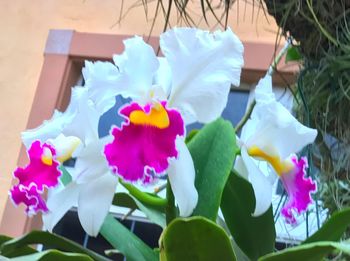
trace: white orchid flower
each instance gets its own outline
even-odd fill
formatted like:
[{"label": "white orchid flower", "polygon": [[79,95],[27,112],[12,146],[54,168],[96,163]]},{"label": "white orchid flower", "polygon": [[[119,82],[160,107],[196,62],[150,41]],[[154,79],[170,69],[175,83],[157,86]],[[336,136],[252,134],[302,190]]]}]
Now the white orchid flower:
[{"label": "white orchid flower", "polygon": [[[96,109],[96,105],[89,98],[90,93],[88,88],[82,87],[76,87],[72,89],[72,96],[70,104],[65,112],[57,114],[58,116],[45,123],[36,129],[27,131],[22,133],[23,142],[26,144],[32,144],[36,140],[40,140],[49,144],[55,148],[62,147],[66,150],[70,150],[71,154],[76,158],[74,169],[69,173],[72,175],[72,181],[65,187],[62,185],[54,190],[50,190],[46,204],[48,211],[43,215],[44,227],[51,231],[57,223],[70,208],[74,206],[78,206],[78,215],[82,226],[89,235],[96,236],[109,210],[116,188],[118,182],[116,177],[112,175],[109,169],[105,158],[103,154],[103,147],[108,141],[108,137],[99,140],[98,131],[98,123],[101,113]],[[63,135],[66,135],[80,141],[80,146],[75,148],[73,153],[71,145],[67,143],[67,138]]]},{"label": "white orchid flower", "polygon": [[58,168],[61,162],[70,157],[75,148],[79,145],[80,140],[75,137],[65,137],[61,134],[58,138],[42,144],[38,139],[32,143],[28,149],[29,162],[25,168],[18,167],[14,172],[14,177],[18,179],[18,183],[11,188],[9,195],[15,205],[22,203],[26,205],[26,213],[30,216],[39,212],[48,213],[49,211],[47,204],[43,195],[45,188],[52,189],[59,185],[59,179],[62,173]]},{"label": "white orchid flower", "polygon": [[317,131],[307,127],[298,122],[288,110],[283,105],[276,101],[274,93],[272,91],[272,79],[270,75],[266,75],[258,84],[255,91],[255,95],[256,105],[253,110],[251,117],[243,127],[240,139],[241,147],[241,157],[237,158],[235,166],[236,170],[252,184],[255,193],[256,205],[253,215],[258,216],[267,211],[271,204],[272,196],[272,187],[274,179],[274,173],[270,173],[268,177],[260,170],[256,160],[268,162],[282,182],[290,199],[282,210],[282,214],[288,222],[295,223],[294,212],[300,213],[304,211],[312,201],[310,194],[316,190],[316,185],[311,179],[305,177],[305,170],[307,166],[307,161],[305,157],[298,160],[295,154],[301,150],[304,146],[313,142],[317,135]]},{"label": "white orchid flower", "polygon": [[[205,31],[187,28],[176,28],[165,33],[160,36],[160,47],[165,57],[157,57],[152,47],[144,42],[141,37],[135,37],[124,41],[125,51],[120,55],[114,55],[114,65],[101,63],[97,65],[87,64],[86,73],[90,79],[88,83],[90,90],[96,89],[95,95],[90,98],[98,104],[101,99],[110,104],[114,101],[116,92],[132,99],[131,103],[124,106],[118,112],[125,120],[120,128],[116,127],[112,129],[111,133],[114,137],[113,141],[105,147],[105,155],[113,172],[129,182],[136,182],[149,183],[167,172],[180,212],[180,216],[190,216],[198,201],[198,194],[194,185],[195,175],[195,168],[190,154],[184,142],[185,132],[185,125],[197,121],[203,123],[211,122],[220,116],[226,105],[231,84],[239,85],[241,70],[243,63],[243,45],[234,33],[229,29],[223,32],[210,33]],[[100,86],[101,80],[95,79],[94,67],[100,71],[102,66],[107,67],[102,74],[107,79],[115,79]],[[100,95],[96,90],[104,88],[104,95]]]}]

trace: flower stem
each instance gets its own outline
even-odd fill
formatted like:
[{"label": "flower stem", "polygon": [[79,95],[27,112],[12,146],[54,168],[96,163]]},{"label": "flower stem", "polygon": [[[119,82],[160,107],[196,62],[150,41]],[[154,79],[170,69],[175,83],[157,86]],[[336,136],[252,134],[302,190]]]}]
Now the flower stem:
[{"label": "flower stem", "polygon": [[284,46],[275,58],[271,65],[270,66],[267,72],[267,74],[272,76],[272,75],[275,71],[277,68],[277,66],[280,61],[284,55],[288,50],[292,43],[292,38],[288,38]]},{"label": "flower stem", "polygon": [[155,195],[154,196],[152,195],[141,191],[137,188],[131,184],[124,182],[120,179],[119,178],[119,182],[129,191],[129,193],[141,202],[146,203],[153,206],[163,206],[161,207],[167,206],[167,199],[162,198]]},{"label": "flower stem", "polygon": [[[267,72],[267,74],[272,76],[272,75],[276,69],[278,64],[291,45],[292,41],[290,38],[289,38],[282,49],[278,54],[270,66]],[[246,113],[240,121],[236,126],[235,129],[236,133],[243,127],[250,117],[251,114],[256,104],[256,103],[255,99],[249,106],[249,107]]]},{"label": "flower stem", "polygon": [[236,125],[235,129],[236,133],[240,131],[242,127],[243,127],[250,117],[251,114],[256,104],[256,102],[254,99],[253,102],[250,104],[248,109],[246,113],[242,118],[238,124]]},{"label": "flower stem", "polygon": [[166,190],[167,203],[165,213],[166,211],[166,221],[168,225],[172,220],[176,218],[177,214],[177,209],[176,211],[175,203],[174,194],[173,194],[169,180],[168,179]]}]

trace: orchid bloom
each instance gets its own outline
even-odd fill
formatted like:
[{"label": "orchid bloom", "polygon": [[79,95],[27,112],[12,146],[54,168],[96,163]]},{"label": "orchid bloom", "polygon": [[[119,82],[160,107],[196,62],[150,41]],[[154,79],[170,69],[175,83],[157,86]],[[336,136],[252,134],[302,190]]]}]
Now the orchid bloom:
[{"label": "orchid bloom", "polygon": [[[185,125],[195,122],[208,123],[219,117],[226,105],[231,85],[239,85],[241,69],[243,65],[243,45],[234,33],[229,29],[223,32],[216,32],[212,34],[208,32],[189,28],[176,28],[160,35],[160,47],[165,57],[157,57],[152,47],[144,42],[141,37],[135,37],[124,41],[125,49],[124,53],[114,56],[115,65],[107,63],[87,63],[83,72],[85,77],[89,77],[87,84],[91,90],[95,90],[92,98],[96,104],[101,104],[101,99],[106,103],[111,104],[115,99],[115,95],[120,94],[133,100],[121,108],[118,113],[125,119],[121,127],[115,127],[110,131],[115,140],[105,146],[104,152],[107,160],[113,172],[127,182],[146,184],[152,182],[167,173],[181,216],[189,216],[197,204],[198,194],[194,185],[195,171],[193,161],[187,147],[184,142],[185,132]],[[104,94],[97,91],[103,89]],[[101,72],[104,66],[105,70]]]},{"label": "orchid bloom", "polygon": [[263,214],[271,206],[273,177],[264,175],[258,166],[256,160],[265,161],[270,165],[281,180],[288,195],[289,199],[281,212],[288,223],[296,223],[295,213],[300,214],[307,209],[308,205],[312,203],[311,193],[316,192],[316,185],[310,177],[306,177],[307,159],[303,157],[299,160],[295,154],[305,146],[313,142],[317,135],[317,131],[307,127],[298,122],[284,106],[276,101],[275,95],[272,91],[272,79],[270,75],[266,75],[258,84],[255,91],[256,106],[253,110],[251,117],[243,128],[240,139],[241,147],[241,157],[238,158],[235,165],[236,170],[251,183],[254,190],[256,201],[256,206],[253,215],[257,216]]},{"label": "orchid bloom", "polygon": [[49,142],[41,144],[39,140],[34,141],[28,150],[28,154],[30,162],[25,168],[18,167],[14,172],[14,177],[18,179],[19,183],[13,186],[10,192],[10,197],[16,206],[23,202],[26,206],[26,213],[30,216],[39,212],[48,213],[49,209],[45,200],[42,195],[44,192],[45,188],[50,189],[59,186],[59,177],[61,176],[61,172],[58,168],[61,162],[69,158],[79,142],[75,137],[64,137],[65,142],[62,142],[62,137],[57,138],[59,139],[49,141]]},{"label": "orchid bloom", "polygon": [[103,152],[104,145],[108,142],[108,137],[100,139],[98,135],[98,123],[101,113],[105,108],[99,110],[90,98],[91,93],[88,88],[82,87],[76,87],[72,89],[72,96],[71,101],[67,109],[64,113],[56,112],[51,120],[46,122],[41,126],[33,130],[29,130],[21,134],[24,144],[31,144],[35,138],[45,142],[56,137],[59,133],[73,137],[80,141],[80,146],[75,149],[72,156],[76,158],[75,166],[70,172],[73,180],[65,186],[59,185],[53,189],[49,190],[47,204],[48,211],[43,215],[44,227],[51,231],[57,223],[70,208],[74,206],[78,206],[78,215],[82,226],[89,235],[96,236],[110,208],[118,181],[111,173],[106,162]]}]

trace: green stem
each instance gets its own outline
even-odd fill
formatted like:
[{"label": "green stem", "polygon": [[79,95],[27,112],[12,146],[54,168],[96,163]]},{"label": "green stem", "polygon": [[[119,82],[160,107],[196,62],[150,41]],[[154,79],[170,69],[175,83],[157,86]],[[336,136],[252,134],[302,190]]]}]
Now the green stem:
[{"label": "green stem", "polygon": [[254,107],[255,107],[256,103],[255,99],[249,106],[248,110],[247,111],[240,121],[236,126],[235,129],[236,133],[238,133],[248,120],[249,119]]},{"label": "green stem", "polygon": [[275,58],[271,65],[270,66],[267,73],[268,74],[272,76],[277,67],[277,66],[284,55],[288,50],[291,44],[291,39],[287,39],[287,41],[282,49]]},{"label": "green stem", "polygon": [[166,195],[168,203],[166,207],[166,221],[168,225],[172,220],[176,218],[177,214],[177,211],[175,205],[175,201],[173,192],[171,188],[171,186],[169,181],[168,179],[166,190]]},{"label": "green stem", "polygon": [[[291,44],[291,39],[288,39],[281,51],[278,54],[270,66],[267,72],[267,74],[272,76],[272,75],[276,69],[278,64],[282,58],[289,48]],[[235,129],[236,133],[243,127],[250,117],[251,114],[256,104],[256,103],[255,99],[250,105],[246,113],[240,121],[236,126]]]},{"label": "green stem", "polygon": [[167,205],[167,199],[166,199],[151,195],[152,194],[145,193],[141,191],[131,184],[123,182],[120,178],[119,181],[127,190],[128,190],[130,194],[140,201],[142,202],[153,206],[164,207]]}]

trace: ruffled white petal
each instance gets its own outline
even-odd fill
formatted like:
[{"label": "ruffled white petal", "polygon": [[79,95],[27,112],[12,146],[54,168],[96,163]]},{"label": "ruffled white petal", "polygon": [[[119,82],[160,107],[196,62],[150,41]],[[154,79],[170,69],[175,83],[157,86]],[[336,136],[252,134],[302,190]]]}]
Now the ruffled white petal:
[{"label": "ruffled white petal", "polygon": [[85,83],[85,88],[87,88],[89,93],[89,97],[94,103],[98,112],[102,114],[115,105],[116,100],[115,98],[116,96],[125,92],[126,85],[124,84],[122,75],[120,74],[118,69],[113,63],[107,62],[100,62],[102,61],[92,62],[86,61],[85,66],[82,71],[84,77]]},{"label": "ruffled white petal", "polygon": [[172,76],[172,88],[170,96],[169,106],[175,107],[181,110],[187,124],[197,121],[207,123],[214,120],[220,116],[226,105],[231,84],[238,86],[240,82],[241,69],[243,65],[243,45],[235,34],[229,29],[223,32],[215,32],[213,35],[208,32],[190,28],[176,28],[161,35],[160,40],[161,48],[171,68]]},{"label": "ruffled white petal", "polygon": [[192,158],[186,145],[183,139],[179,138],[176,141],[176,147],[179,153],[177,160],[173,160],[170,165],[168,169],[168,175],[171,187],[173,192],[180,211],[180,216],[185,217],[191,215],[198,202],[198,193],[194,185],[195,179],[195,170]]},{"label": "ruffled white petal", "polygon": [[[171,89],[172,80],[171,69],[167,60],[163,57],[158,57],[159,65],[159,67],[155,75],[154,80],[154,85],[158,85],[162,88],[164,95],[165,100],[169,97]],[[161,96],[160,98],[159,96],[160,100],[164,100]]]},{"label": "ruffled white petal", "polygon": [[144,98],[149,96],[148,95],[152,86],[153,78],[159,66],[159,63],[157,58],[152,47],[143,41],[142,37],[136,36],[126,40],[124,40],[125,51],[120,55],[114,55],[113,59],[115,63],[118,67],[120,72],[125,78],[126,93],[122,94],[125,96],[130,97],[137,101],[145,103]]},{"label": "ruffled white petal", "polygon": [[[305,146],[313,142],[317,135],[317,130],[309,128],[300,123],[282,104],[276,101],[273,93],[272,92],[272,81],[270,76],[267,76],[261,80],[256,88],[256,99],[257,103],[254,109],[250,120],[247,124],[247,128],[242,130],[242,139],[244,139],[247,147],[253,146],[257,146],[266,153],[267,153],[273,156],[278,155],[282,160],[286,158],[291,154],[300,151]],[[249,130],[249,135],[245,132]]]},{"label": "ruffled white petal", "polygon": [[269,208],[271,204],[272,198],[272,184],[269,180],[261,171],[257,166],[251,157],[249,156],[245,147],[242,147],[241,152],[242,159],[244,163],[245,168],[248,175],[248,180],[252,185],[256,201],[255,209],[253,215],[253,216],[257,216],[261,215],[266,212]]},{"label": "ruffled white petal", "polygon": [[92,236],[97,236],[106,216],[108,213],[111,205],[118,181],[117,177],[113,176],[111,173],[107,173],[93,182],[90,182],[83,185],[79,195],[78,204],[78,215],[82,226],[87,233]]},{"label": "ruffled white petal", "polygon": [[94,103],[89,98],[89,94],[87,89],[83,87],[77,87],[73,88],[73,92],[79,92],[80,96],[76,106],[77,108],[75,113],[73,117],[72,116],[72,121],[63,128],[62,133],[68,136],[75,136],[81,139],[85,143],[83,144],[88,144],[98,139],[98,125],[99,119],[101,115],[96,108]]},{"label": "ruffled white petal", "polygon": [[51,232],[54,227],[70,208],[77,205],[78,197],[81,187],[81,186],[73,182],[65,187],[60,189],[50,190],[48,195],[47,204],[49,211],[49,213],[42,216],[44,228]]},{"label": "ruffled white petal", "polygon": [[63,113],[56,110],[55,111],[51,119],[42,123],[39,127],[32,129],[27,130],[21,133],[22,140],[25,146],[29,148],[31,144],[34,140],[39,140],[43,142],[49,139],[56,138],[60,134],[61,134],[63,130],[67,125],[71,124],[78,111],[78,105],[80,102],[84,93],[81,88],[73,88],[72,90],[71,99],[69,104],[65,112]]},{"label": "ruffled white petal", "polygon": [[272,81],[272,76],[268,74],[267,75],[259,80],[259,82],[256,87],[255,92],[255,99],[258,104],[266,104],[277,101],[273,92]]}]

